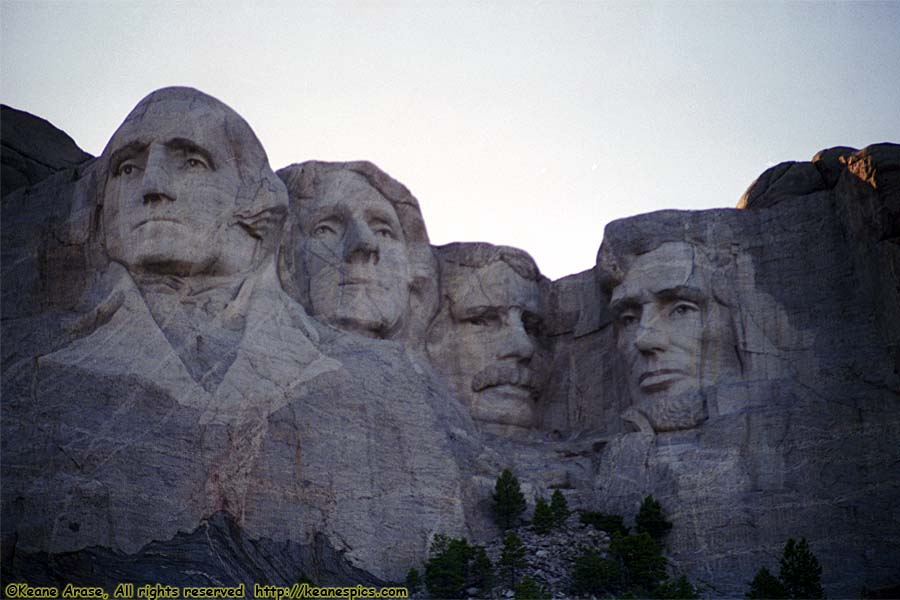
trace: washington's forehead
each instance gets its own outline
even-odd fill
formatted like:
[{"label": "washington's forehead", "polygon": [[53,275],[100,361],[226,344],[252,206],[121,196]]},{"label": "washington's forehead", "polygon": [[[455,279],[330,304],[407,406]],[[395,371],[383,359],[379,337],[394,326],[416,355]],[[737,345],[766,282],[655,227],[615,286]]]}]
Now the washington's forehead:
[{"label": "washington's forehead", "polygon": [[539,302],[539,291],[537,283],[522,277],[503,261],[498,261],[481,268],[456,268],[454,277],[448,283],[450,287],[448,292],[456,312],[472,308],[488,306],[495,307],[518,307],[537,313]]},{"label": "washington's forehead", "polygon": [[136,108],[115,132],[112,138],[112,151],[134,142],[149,143],[155,141],[167,141],[178,138],[189,140],[212,151],[217,150],[222,153],[228,146],[224,112],[220,108],[200,103],[177,100],[170,100],[150,103]]}]

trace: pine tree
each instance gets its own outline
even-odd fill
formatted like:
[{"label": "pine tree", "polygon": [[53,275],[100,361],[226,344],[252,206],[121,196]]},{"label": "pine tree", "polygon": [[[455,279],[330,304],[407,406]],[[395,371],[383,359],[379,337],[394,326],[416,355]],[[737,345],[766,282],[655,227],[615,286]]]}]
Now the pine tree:
[{"label": "pine tree", "polygon": [[524,576],[520,582],[514,586],[514,596],[515,600],[542,600],[552,597],[548,593],[545,588],[532,578],[528,576]]},{"label": "pine tree", "polygon": [[574,595],[581,596],[593,596],[600,597],[615,591],[620,585],[622,572],[618,562],[604,558],[596,550],[585,550],[575,558],[570,574],[571,580],[571,587],[569,591]]},{"label": "pine tree", "polygon": [[780,568],[779,577],[787,594],[787,598],[800,599],[798,598],[813,599],[824,598],[824,591],[821,585],[821,578],[822,568],[814,554],[810,551],[806,538],[801,538],[799,544],[791,537],[787,542],[780,560]]},{"label": "pine tree", "polygon": [[472,553],[471,548],[465,539],[453,539],[441,534],[435,536],[430,551],[430,557],[426,564],[425,575],[425,582],[430,596],[438,598],[454,598],[462,596],[469,577],[468,563]]},{"label": "pine tree", "polygon": [[636,529],[637,533],[646,532],[657,542],[661,542],[672,527],[672,523],[666,520],[662,513],[661,505],[651,495],[645,497],[635,518]]},{"label": "pine tree", "polygon": [[784,600],[788,598],[787,592],[779,579],[772,575],[767,568],[764,567],[759,569],[750,584],[750,589],[745,597],[752,600]]},{"label": "pine tree", "polygon": [[557,488],[552,495],[551,499],[550,508],[554,518],[555,523],[558,527],[564,525],[570,513],[565,497]]},{"label": "pine tree", "polygon": [[681,575],[678,579],[666,581],[657,586],[653,593],[653,598],[661,600],[696,600],[698,597],[698,592],[694,587],[687,579],[685,575]]},{"label": "pine tree", "polygon": [[543,498],[539,498],[536,503],[532,523],[533,530],[542,535],[548,533],[553,528],[555,521],[551,508]]},{"label": "pine tree", "polygon": [[421,580],[419,572],[416,568],[410,568],[406,576],[405,585],[408,590],[410,595],[414,594],[421,586]]},{"label": "pine tree", "polygon": [[615,534],[610,545],[610,550],[621,562],[624,568],[626,586],[633,591],[651,591],[666,577],[667,560],[661,553],[660,547],[646,531],[635,535],[622,536]]},{"label": "pine tree", "polygon": [[515,532],[511,531],[505,536],[504,544],[498,564],[509,576],[509,585],[511,588],[515,586],[517,572],[525,566],[525,558],[526,550],[519,537]]},{"label": "pine tree", "polygon": [[526,503],[517,479],[509,469],[504,469],[496,481],[495,490],[493,494],[493,512],[496,524],[502,529],[507,530],[514,526],[520,515],[525,511]]},{"label": "pine tree", "polygon": [[483,596],[488,596],[490,591],[493,586],[494,579],[493,566],[483,546],[475,546],[473,549],[473,556],[470,570],[471,572],[471,583],[475,586],[479,588]]}]

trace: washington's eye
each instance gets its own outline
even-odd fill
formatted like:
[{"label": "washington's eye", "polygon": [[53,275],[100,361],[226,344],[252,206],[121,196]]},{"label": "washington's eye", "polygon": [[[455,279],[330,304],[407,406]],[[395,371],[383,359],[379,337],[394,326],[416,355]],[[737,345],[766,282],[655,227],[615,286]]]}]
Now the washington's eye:
[{"label": "washington's eye", "polygon": [[122,175],[129,176],[136,172],[138,168],[136,165],[130,162],[122,162],[117,168],[114,173],[117,176]]},{"label": "washington's eye", "polygon": [[379,237],[393,239],[394,235],[392,231],[388,228],[383,227],[375,229],[375,235]]}]

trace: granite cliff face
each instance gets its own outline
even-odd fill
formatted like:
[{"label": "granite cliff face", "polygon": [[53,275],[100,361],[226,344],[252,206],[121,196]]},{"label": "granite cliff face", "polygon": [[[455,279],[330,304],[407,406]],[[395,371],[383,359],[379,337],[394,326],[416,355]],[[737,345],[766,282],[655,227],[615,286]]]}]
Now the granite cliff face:
[{"label": "granite cliff face", "polygon": [[487,512],[490,489],[501,468],[512,467],[530,500],[560,488],[572,507],[631,515],[648,492],[658,498],[675,524],[666,547],[674,567],[719,595],[741,596],[757,567],[772,566],[787,537],[806,537],[823,565],[826,592],[837,597],[900,583],[900,178],[900,145],[826,149],[808,163],[784,163],[761,174],[734,209],[646,214],[611,223],[604,232],[595,268],[551,283],[523,251],[484,243],[431,247],[417,200],[404,185],[370,163],[302,162],[274,173],[250,126],[228,106],[194,89],[168,88],[149,95],[133,110],[97,159],[70,149],[63,134],[10,108],[3,111],[2,569],[4,581],[206,584],[296,581],[302,571],[322,583],[400,581],[411,566],[421,567],[435,533],[487,540],[497,534]]}]

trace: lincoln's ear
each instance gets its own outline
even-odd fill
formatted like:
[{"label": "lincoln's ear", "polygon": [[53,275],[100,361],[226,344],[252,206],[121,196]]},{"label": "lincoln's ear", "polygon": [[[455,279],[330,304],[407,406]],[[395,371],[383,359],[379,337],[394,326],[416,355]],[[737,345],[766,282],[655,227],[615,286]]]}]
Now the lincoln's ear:
[{"label": "lincoln's ear", "polygon": [[276,206],[253,213],[237,211],[234,215],[234,223],[240,226],[251,236],[260,240],[265,240],[270,239],[281,231],[287,214],[287,208],[284,206]]}]

